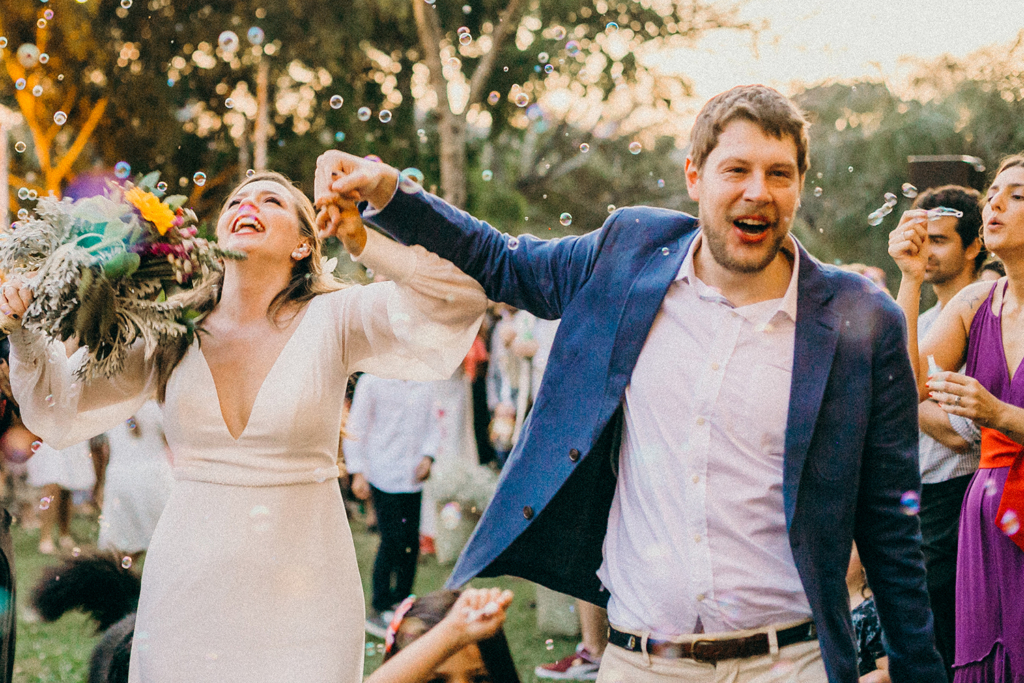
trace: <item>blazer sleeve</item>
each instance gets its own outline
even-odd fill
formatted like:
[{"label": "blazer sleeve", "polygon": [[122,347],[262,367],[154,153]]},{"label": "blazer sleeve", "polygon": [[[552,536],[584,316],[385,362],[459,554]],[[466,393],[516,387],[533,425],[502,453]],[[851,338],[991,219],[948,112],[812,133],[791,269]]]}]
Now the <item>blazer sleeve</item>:
[{"label": "blazer sleeve", "polygon": [[399,190],[387,206],[368,220],[399,241],[408,244],[418,244],[448,260],[480,283],[491,300],[505,302],[545,319],[559,319],[567,305],[588,280],[608,229],[618,216],[618,212],[612,215],[601,229],[584,235],[545,240],[530,235],[510,236],[454,207],[435,196],[421,190],[410,194]]},{"label": "blazer sleeve", "polygon": [[927,590],[919,520],[915,504],[920,492],[920,477],[918,464],[917,395],[906,347],[906,327],[899,310],[890,305],[883,305],[874,336],[872,370],[873,399],[862,463],[856,515],[855,539],[875,600],[887,647],[893,683],[945,680],[943,664],[933,644],[933,622]]}]

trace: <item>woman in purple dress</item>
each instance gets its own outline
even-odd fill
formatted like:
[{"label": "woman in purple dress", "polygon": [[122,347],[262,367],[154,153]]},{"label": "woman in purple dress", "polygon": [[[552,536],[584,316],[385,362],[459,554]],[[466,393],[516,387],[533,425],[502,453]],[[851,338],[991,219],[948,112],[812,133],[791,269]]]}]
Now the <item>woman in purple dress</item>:
[{"label": "woman in purple dress", "polygon": [[[918,350],[916,329],[921,284],[928,259],[927,224],[936,217],[924,211],[907,211],[890,237],[889,250],[903,273],[898,299],[907,316],[910,356],[917,373],[921,398],[935,400],[946,412],[972,418],[982,429],[982,460],[963,502],[960,528],[956,604],[955,683],[1024,683],[1024,510],[1024,372],[1019,372],[1024,358],[1024,154],[1004,159],[985,198],[983,208],[985,246],[1005,263],[1007,275],[996,282],[979,282],[964,288],[945,308]],[[966,362],[965,375],[940,369],[958,368]],[[929,373],[929,356],[940,370]]]}]

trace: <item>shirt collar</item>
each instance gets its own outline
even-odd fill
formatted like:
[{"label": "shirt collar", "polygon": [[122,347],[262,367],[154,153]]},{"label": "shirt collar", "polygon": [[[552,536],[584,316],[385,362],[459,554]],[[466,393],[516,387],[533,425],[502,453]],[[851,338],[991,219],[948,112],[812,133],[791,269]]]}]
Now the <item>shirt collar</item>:
[{"label": "shirt collar", "polygon": [[[683,281],[695,287],[697,293],[701,298],[709,300],[718,300],[732,307],[732,305],[717,289],[707,285],[696,276],[694,268],[694,255],[702,243],[703,235],[702,230],[694,237],[674,281]],[[783,313],[795,322],[797,314],[797,301],[800,260],[799,248],[792,234],[787,234],[781,248],[784,252],[792,257],[792,275],[784,296],[779,300],[778,312]]]}]

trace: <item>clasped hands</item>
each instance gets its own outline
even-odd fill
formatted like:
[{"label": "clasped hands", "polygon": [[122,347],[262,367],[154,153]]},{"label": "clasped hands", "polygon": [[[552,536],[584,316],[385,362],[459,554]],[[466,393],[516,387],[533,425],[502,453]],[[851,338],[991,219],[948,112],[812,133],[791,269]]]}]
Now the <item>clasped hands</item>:
[{"label": "clasped hands", "polygon": [[381,162],[373,161],[335,150],[331,150],[318,157],[314,187],[315,206],[318,211],[316,221],[321,239],[331,236],[338,237],[352,256],[359,256],[366,242],[366,233],[357,206],[357,202],[366,201],[376,209],[382,209],[391,199],[397,186],[399,174],[397,170]]}]

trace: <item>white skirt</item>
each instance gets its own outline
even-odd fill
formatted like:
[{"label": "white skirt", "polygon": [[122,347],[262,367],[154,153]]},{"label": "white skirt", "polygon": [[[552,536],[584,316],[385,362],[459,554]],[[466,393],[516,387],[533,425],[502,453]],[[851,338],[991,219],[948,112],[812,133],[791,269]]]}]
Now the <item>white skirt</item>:
[{"label": "white skirt", "polygon": [[131,660],[130,680],[134,683],[223,683],[228,680],[261,683],[300,681],[304,683],[358,683],[362,680],[364,635],[364,600],[352,538],[336,479],[321,483],[268,487],[244,487],[183,480],[177,482],[155,532],[145,564]]}]

